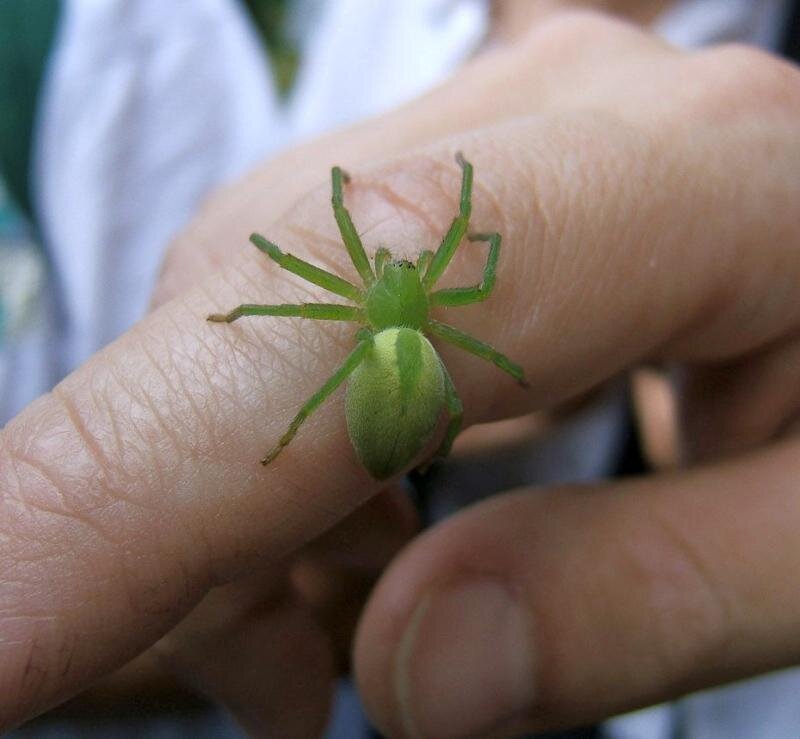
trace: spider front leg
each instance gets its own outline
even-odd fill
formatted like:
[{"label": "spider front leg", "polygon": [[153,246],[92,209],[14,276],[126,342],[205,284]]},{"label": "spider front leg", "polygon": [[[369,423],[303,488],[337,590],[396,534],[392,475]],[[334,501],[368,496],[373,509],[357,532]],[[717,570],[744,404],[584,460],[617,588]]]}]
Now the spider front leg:
[{"label": "spider front leg", "polygon": [[472,234],[467,238],[472,242],[484,241],[489,243],[489,252],[481,283],[477,286],[444,289],[433,292],[430,296],[430,304],[451,307],[460,306],[484,300],[490,295],[494,287],[501,240],[500,234],[495,232],[487,234]]},{"label": "spider front leg", "polygon": [[349,181],[349,176],[338,166],[332,168],[332,203],[335,219],[339,228],[342,239],[354,265],[366,287],[371,286],[375,279],[362,243],[353,223],[349,212],[344,205],[342,183]]},{"label": "spider front leg", "polygon": [[376,251],[374,257],[375,273],[378,278],[382,276],[385,263],[391,259],[391,253],[386,247],[379,247]]},{"label": "spider front leg", "polygon": [[291,442],[302,424],[348,377],[361,363],[372,345],[372,336],[362,329],[358,334],[359,343],[337,370],[313,396],[303,406],[292,421],[287,430],[281,437],[278,443],[260,462],[265,466],[275,459],[285,446]]},{"label": "spider front leg", "polygon": [[473,171],[472,165],[464,159],[463,155],[459,152],[456,156],[456,160],[462,168],[462,176],[459,214],[453,221],[448,231],[432,259],[423,279],[423,286],[428,289],[436,282],[449,264],[456,250],[467,231],[471,209],[471,202]]},{"label": "spider front leg", "polygon": [[424,250],[420,252],[417,262],[417,271],[421,279],[423,279],[430,265],[433,256],[433,252],[429,250]]},{"label": "spider front leg", "polygon": [[351,283],[338,276],[294,256],[283,252],[279,247],[258,233],[252,233],[249,240],[261,251],[274,261],[282,268],[337,295],[359,302],[363,301],[363,294],[361,290]]},{"label": "spider front leg", "polygon": [[460,432],[463,420],[463,405],[450,376],[443,362],[440,361],[443,373],[445,386],[445,405],[450,418],[442,443],[428,462],[421,467],[420,472],[424,472],[436,461],[445,459],[449,454],[455,439]]},{"label": "spider front leg", "polygon": [[281,304],[275,305],[243,304],[226,314],[213,314],[208,316],[207,320],[213,322],[225,322],[230,323],[244,316],[265,316],[298,317],[319,320],[332,320],[362,322],[364,318],[364,313],[362,309],[348,306],[333,304]]},{"label": "spider front leg", "polygon": [[529,386],[524,377],[524,372],[522,368],[507,357],[489,345],[451,326],[428,318],[427,328],[436,336],[455,345],[464,350],[489,361],[514,378],[523,388]]}]

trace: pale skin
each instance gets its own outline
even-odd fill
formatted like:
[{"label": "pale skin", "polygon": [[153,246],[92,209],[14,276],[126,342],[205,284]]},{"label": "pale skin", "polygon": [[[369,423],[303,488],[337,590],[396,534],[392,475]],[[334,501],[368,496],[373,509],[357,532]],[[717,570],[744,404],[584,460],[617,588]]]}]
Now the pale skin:
[{"label": "pale skin", "polygon": [[[319,171],[341,160],[356,170],[349,206],[369,249],[388,244],[432,250],[453,216],[459,174],[451,153],[466,151],[482,176],[473,215],[476,231],[501,231],[504,250],[492,299],[458,312],[458,326],[520,360],[532,388],[499,383],[494,366],[443,346],[442,355],[464,400],[466,425],[556,406],[645,361],[680,362],[689,378],[683,434],[689,468],[675,474],[578,489],[516,491],[476,506],[414,540],[384,575],[360,619],[354,650],[354,670],[369,713],[390,737],[506,736],[590,721],[707,686],[800,663],[800,590],[792,585],[800,568],[796,389],[800,383],[800,225],[796,220],[800,191],[800,83],[797,70],[766,55],[735,47],[684,55],[631,26],[600,17],[553,12],[518,42],[477,59],[441,89],[401,110],[286,154],[219,198],[171,251],[153,315],[5,427],[0,448],[0,558],[7,574],[0,582],[0,724],[5,728],[28,718],[146,650],[226,705],[253,736],[317,736],[355,618],[342,593],[362,592],[414,527],[400,497],[383,497],[352,455],[337,404],[325,404],[272,466],[259,467],[265,436],[278,439],[288,418],[351,349],[352,333],[337,322],[243,321],[213,332],[202,317],[267,294],[287,303],[322,301],[322,292],[283,280],[261,254],[244,252],[242,235],[257,230],[352,279]],[[486,261],[485,251],[463,248],[447,273],[454,286],[474,283]],[[486,679],[496,687],[487,702]]]}]

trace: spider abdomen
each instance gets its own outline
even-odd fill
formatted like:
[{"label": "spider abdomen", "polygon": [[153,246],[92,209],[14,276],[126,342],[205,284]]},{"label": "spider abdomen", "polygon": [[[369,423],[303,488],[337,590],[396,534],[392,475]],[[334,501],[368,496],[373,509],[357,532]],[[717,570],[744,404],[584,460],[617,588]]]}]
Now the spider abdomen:
[{"label": "spider abdomen", "polygon": [[408,464],[428,442],[435,428],[445,401],[445,385],[443,369],[437,353],[425,336],[417,330],[401,327],[383,330],[375,335],[371,347],[348,381],[346,401],[346,416],[349,435],[361,462],[376,479],[388,478]]}]

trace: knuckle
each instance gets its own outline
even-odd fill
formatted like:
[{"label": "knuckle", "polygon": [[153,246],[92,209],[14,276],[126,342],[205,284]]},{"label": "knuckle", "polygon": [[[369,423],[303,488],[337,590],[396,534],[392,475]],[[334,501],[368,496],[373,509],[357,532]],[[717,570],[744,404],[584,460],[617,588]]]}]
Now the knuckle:
[{"label": "knuckle", "polygon": [[[361,233],[367,253],[371,255],[378,246],[387,246],[395,258],[402,257],[415,260],[422,249],[435,249],[454,216],[458,213],[460,171],[454,160],[438,156],[420,154],[401,158],[371,171],[357,174],[348,187],[349,206],[355,223]],[[476,173],[476,189],[481,173]],[[338,251],[345,251],[338,244]]]},{"label": "knuckle", "polygon": [[769,53],[745,44],[727,44],[698,52],[688,57],[690,73],[697,73],[701,83],[700,107],[713,115],[729,117],[740,114],[792,112],[796,114],[800,106],[800,71],[793,65],[783,61]]},{"label": "knuckle", "polygon": [[633,573],[633,582],[639,582],[639,597],[652,615],[646,646],[640,653],[646,673],[656,677],[660,685],[681,689],[691,684],[701,670],[710,663],[714,663],[727,646],[731,631],[732,607],[710,570],[701,551],[677,526],[658,518],[652,526],[644,527],[640,537],[633,537],[628,551]]},{"label": "knuckle", "polygon": [[526,39],[530,50],[546,57],[567,61],[578,61],[585,56],[596,54],[598,49],[617,48],[621,43],[640,42],[646,38],[645,34],[633,25],[621,19],[602,13],[586,9],[577,9],[558,13],[535,25],[529,32]]}]

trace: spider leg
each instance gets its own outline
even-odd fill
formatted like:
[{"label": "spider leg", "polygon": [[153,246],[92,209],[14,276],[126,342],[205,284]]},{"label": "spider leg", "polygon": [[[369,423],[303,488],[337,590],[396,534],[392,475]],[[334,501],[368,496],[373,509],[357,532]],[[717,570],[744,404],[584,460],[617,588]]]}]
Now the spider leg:
[{"label": "spider leg", "polygon": [[445,405],[450,417],[443,441],[432,457],[418,469],[423,474],[436,461],[445,459],[450,452],[454,441],[461,429],[463,418],[463,405],[450,376],[443,362],[440,362],[443,373],[445,385]]},{"label": "spider leg", "polygon": [[291,442],[301,425],[347,378],[358,366],[363,360],[367,352],[372,346],[371,336],[361,341],[348,356],[337,370],[311,398],[304,404],[280,439],[278,443],[261,461],[262,465],[267,465],[278,456],[282,449]]},{"label": "spider leg", "polygon": [[342,188],[343,181],[347,182],[349,178],[340,167],[332,167],[332,204],[336,221],[344,244],[354,265],[367,288],[375,281],[375,276],[370,266],[369,261],[360,238],[356,230],[349,213],[344,204]]},{"label": "spider leg", "polygon": [[417,271],[421,279],[423,278],[427,271],[433,257],[433,252],[429,250],[424,250],[420,252],[417,262]]},{"label": "spider leg", "polygon": [[429,288],[437,281],[448,265],[467,230],[471,211],[471,200],[473,173],[473,166],[464,159],[460,151],[456,156],[456,160],[462,168],[462,178],[459,215],[455,217],[449,229],[433,257],[423,279],[423,286]]},{"label": "spider leg", "polygon": [[242,304],[226,314],[213,314],[208,316],[207,320],[213,322],[225,322],[230,323],[244,316],[268,316],[297,317],[320,320],[332,320],[360,322],[365,318],[362,309],[349,306],[333,304],[286,304],[272,305]]},{"label": "spider leg", "polygon": [[374,258],[375,269],[375,273],[378,278],[382,276],[385,263],[391,258],[391,253],[386,247],[381,247],[376,250]]},{"label": "spider leg", "polygon": [[333,293],[360,303],[363,299],[363,294],[361,290],[351,283],[344,279],[294,256],[283,252],[278,246],[268,240],[260,234],[254,233],[250,237],[251,242],[282,268],[299,276],[304,279]]},{"label": "spider leg", "polygon": [[511,376],[521,385],[527,387],[523,369],[504,355],[489,345],[451,326],[428,318],[427,328],[436,336],[455,345],[464,350],[491,362]]},{"label": "spider leg", "polygon": [[439,305],[451,307],[464,305],[485,300],[491,293],[495,284],[496,268],[499,256],[501,237],[499,233],[490,233],[488,234],[473,234],[468,237],[470,242],[484,241],[489,243],[489,252],[481,283],[475,286],[444,289],[433,292],[430,296],[430,305]]}]

